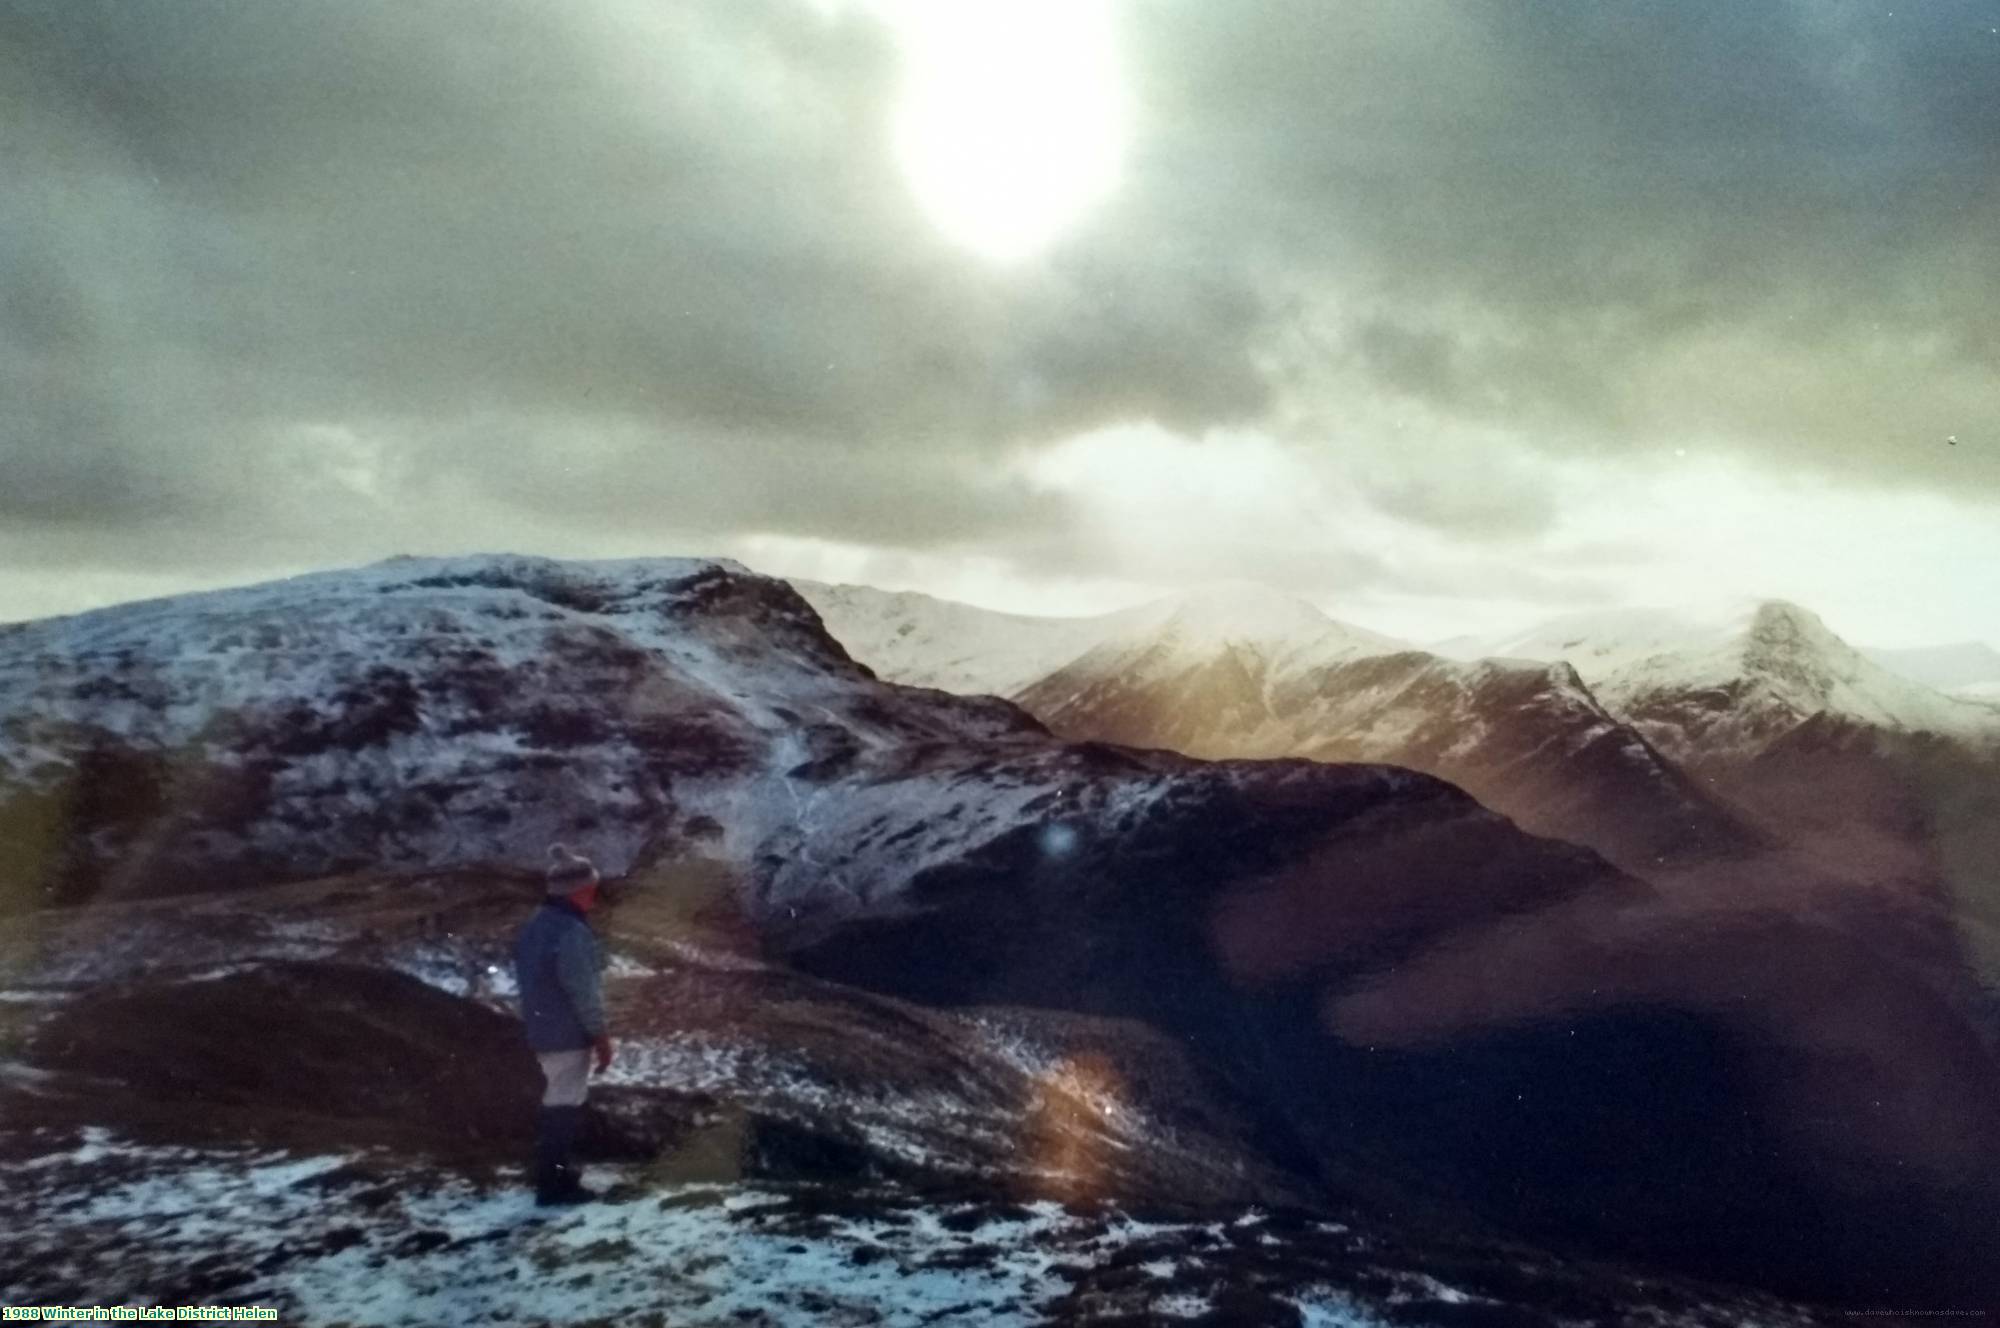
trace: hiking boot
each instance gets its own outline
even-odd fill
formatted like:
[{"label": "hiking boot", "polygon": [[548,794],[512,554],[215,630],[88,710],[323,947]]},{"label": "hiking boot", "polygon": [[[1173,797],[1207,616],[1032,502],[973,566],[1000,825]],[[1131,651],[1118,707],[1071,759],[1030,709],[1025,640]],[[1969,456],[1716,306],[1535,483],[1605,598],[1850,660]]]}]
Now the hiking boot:
[{"label": "hiking boot", "polygon": [[596,1196],[581,1183],[580,1171],[571,1162],[570,1158],[581,1115],[580,1107],[543,1107],[538,1115],[534,1170],[537,1206],[550,1206],[581,1203]]},{"label": "hiking boot", "polygon": [[536,1202],[537,1207],[569,1206],[593,1201],[599,1197],[596,1191],[584,1185],[577,1169],[564,1167],[554,1175],[538,1180]]}]

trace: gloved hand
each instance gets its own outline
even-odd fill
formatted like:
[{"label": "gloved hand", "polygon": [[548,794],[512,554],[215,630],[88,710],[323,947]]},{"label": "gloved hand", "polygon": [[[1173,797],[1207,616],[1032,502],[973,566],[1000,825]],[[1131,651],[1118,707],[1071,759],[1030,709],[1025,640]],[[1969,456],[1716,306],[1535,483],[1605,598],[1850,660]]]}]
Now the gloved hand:
[{"label": "gloved hand", "polygon": [[594,1073],[601,1073],[607,1070],[612,1060],[614,1049],[612,1041],[608,1034],[597,1036],[593,1043],[595,1054]]}]

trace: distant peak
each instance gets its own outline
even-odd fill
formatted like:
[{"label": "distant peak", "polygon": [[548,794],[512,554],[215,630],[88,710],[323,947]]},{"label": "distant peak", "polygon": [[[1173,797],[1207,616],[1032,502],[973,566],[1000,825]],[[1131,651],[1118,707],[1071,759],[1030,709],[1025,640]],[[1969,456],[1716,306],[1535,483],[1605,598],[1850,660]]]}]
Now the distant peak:
[{"label": "distant peak", "polygon": [[1212,582],[1160,601],[1163,621],[1213,638],[1257,640],[1294,637],[1302,633],[1320,633],[1335,626],[1332,619],[1308,601],[1253,582]]},{"label": "distant peak", "polygon": [[1780,599],[1768,599],[1754,602],[1751,609],[1752,626],[1808,626],[1824,629],[1824,624],[1817,614],[1793,602]]},{"label": "distant peak", "polygon": [[1181,650],[1205,650],[1228,646],[1249,646],[1267,650],[1314,646],[1323,648],[1332,640],[1343,650],[1387,650],[1401,648],[1402,642],[1336,621],[1307,600],[1254,582],[1226,581],[1207,583],[1126,613],[1122,639],[1168,643]]},{"label": "distant peak", "polygon": [[1593,686],[1615,675],[1656,676],[1727,671],[1805,656],[1840,662],[1843,669],[1854,651],[1811,610],[1785,599],[1745,598],[1713,603],[1700,610],[1621,609],[1557,618],[1521,636],[1496,643],[1487,654],[1543,660],[1563,659],[1573,664]]},{"label": "distant peak", "polygon": [[1793,602],[1773,599],[1757,602],[1749,612],[1743,632],[1749,643],[1771,646],[1794,646],[1818,649],[1848,649],[1845,642],[1829,629],[1817,614]]}]

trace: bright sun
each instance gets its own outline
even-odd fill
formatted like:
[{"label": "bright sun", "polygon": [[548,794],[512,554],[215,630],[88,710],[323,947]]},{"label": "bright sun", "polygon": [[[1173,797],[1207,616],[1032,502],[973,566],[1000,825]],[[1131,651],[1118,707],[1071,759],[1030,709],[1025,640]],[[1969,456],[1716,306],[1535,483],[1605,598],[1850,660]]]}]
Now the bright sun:
[{"label": "bright sun", "polygon": [[1109,0],[903,0],[886,8],[899,36],[904,60],[904,86],[895,124],[899,161],[918,200],[934,222],[953,240],[994,261],[1018,261],[1044,248],[1115,187],[1128,127]]}]

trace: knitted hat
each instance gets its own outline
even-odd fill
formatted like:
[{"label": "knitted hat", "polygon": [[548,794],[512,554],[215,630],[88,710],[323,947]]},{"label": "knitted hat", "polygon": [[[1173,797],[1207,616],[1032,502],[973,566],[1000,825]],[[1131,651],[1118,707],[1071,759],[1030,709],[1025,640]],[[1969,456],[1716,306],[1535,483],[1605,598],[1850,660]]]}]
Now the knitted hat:
[{"label": "knitted hat", "polygon": [[574,853],[565,844],[555,843],[549,849],[550,863],[545,872],[546,891],[552,895],[566,895],[597,880],[599,874],[588,859]]}]

